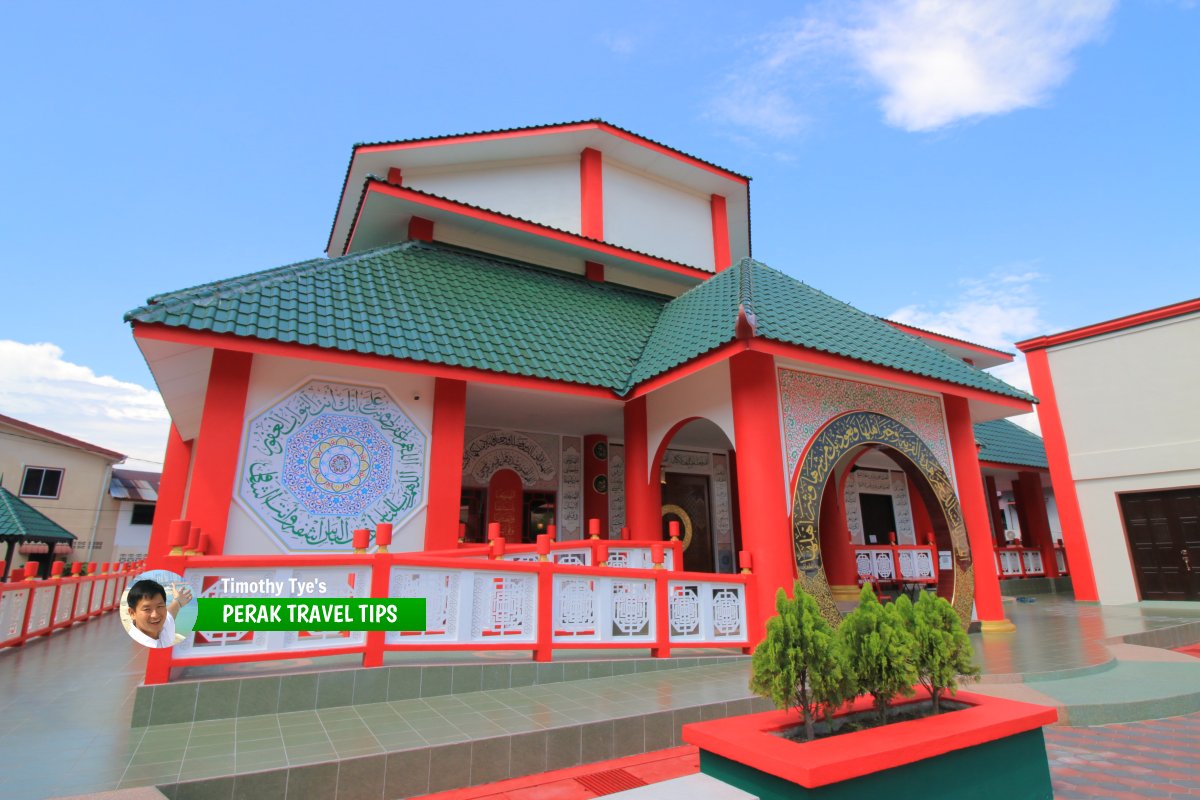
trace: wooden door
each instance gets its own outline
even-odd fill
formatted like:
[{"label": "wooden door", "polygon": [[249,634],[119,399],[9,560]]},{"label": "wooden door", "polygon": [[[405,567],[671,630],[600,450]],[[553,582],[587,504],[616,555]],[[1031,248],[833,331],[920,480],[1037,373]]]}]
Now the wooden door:
[{"label": "wooden door", "polygon": [[1200,489],[1179,490],[1126,494],[1119,497],[1134,568],[1142,598],[1146,600],[1200,600]]},{"label": "wooden door", "polygon": [[[670,519],[681,522],[681,536],[685,537],[684,569],[688,571],[715,572],[709,493],[709,476],[679,473],[666,473],[667,482],[662,488],[663,516],[663,532],[666,539]],[[685,536],[689,522],[691,530],[690,540]]]}]

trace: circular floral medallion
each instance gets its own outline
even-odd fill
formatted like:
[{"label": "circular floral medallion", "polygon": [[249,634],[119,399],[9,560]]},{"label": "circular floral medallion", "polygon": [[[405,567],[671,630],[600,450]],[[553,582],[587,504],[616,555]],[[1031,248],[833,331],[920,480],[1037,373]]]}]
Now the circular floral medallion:
[{"label": "circular floral medallion", "polygon": [[283,483],[310,514],[358,514],[378,499],[390,486],[392,453],[379,430],[365,418],[336,414],[325,414],[298,430],[285,444]]},{"label": "circular floral medallion", "polygon": [[311,478],[316,484],[327,491],[338,493],[348,492],[359,486],[369,473],[371,461],[364,445],[356,439],[346,436],[331,436],[318,443],[310,452],[309,465]]}]

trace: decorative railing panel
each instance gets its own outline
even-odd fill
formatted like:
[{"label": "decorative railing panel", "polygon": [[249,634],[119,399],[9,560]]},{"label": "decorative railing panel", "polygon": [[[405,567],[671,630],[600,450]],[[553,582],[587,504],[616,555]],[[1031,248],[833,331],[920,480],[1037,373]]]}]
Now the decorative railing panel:
[{"label": "decorative railing panel", "polygon": [[857,573],[860,583],[869,581],[876,584],[923,583],[937,583],[936,558],[933,547],[906,545],[879,545],[875,546],[858,546],[854,548]]},{"label": "decorative railing panel", "polygon": [[737,641],[747,638],[745,588],[744,584],[713,581],[698,582],[673,580],[668,583],[669,623],[671,641],[680,643]]}]

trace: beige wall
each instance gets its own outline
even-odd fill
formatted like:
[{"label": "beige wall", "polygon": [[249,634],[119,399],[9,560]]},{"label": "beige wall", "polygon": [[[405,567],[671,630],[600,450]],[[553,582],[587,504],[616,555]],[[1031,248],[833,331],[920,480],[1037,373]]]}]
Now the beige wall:
[{"label": "beige wall", "polygon": [[[21,498],[29,505],[44,514],[85,543],[76,549],[75,560],[104,561],[112,545],[112,530],[107,536],[103,524],[97,525],[97,505],[108,498],[110,460],[102,456],[64,444],[38,438],[34,433],[0,424],[0,485],[19,497],[26,466],[64,469],[59,498]],[[94,526],[96,541],[102,542],[102,547],[89,556],[85,544],[91,540]],[[23,563],[26,558],[14,556],[14,562]],[[0,560],[4,557],[6,549],[0,549]]]},{"label": "beige wall", "polygon": [[1136,603],[1138,596],[1117,498],[1118,493],[1200,485],[1200,417],[1197,413],[1200,382],[1200,314],[1194,314],[1051,348],[1048,357],[1101,603]]}]

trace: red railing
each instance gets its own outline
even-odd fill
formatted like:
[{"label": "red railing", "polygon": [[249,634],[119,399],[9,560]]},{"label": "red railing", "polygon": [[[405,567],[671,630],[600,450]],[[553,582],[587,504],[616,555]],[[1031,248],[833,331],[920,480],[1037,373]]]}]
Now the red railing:
[{"label": "red railing", "polygon": [[[365,553],[370,534],[359,530],[354,541],[356,552],[304,555],[212,555],[176,554],[157,560],[153,566],[182,574],[198,597],[235,596],[211,589],[223,578],[296,575],[322,576],[361,597],[378,598],[420,596],[427,598],[427,630],[408,632],[377,631],[306,634],[292,632],[198,633],[174,648],[152,650],[147,664],[146,684],[167,683],[172,667],[359,654],[364,667],[382,666],[386,652],[413,651],[526,650],[537,661],[551,661],[554,649],[648,648],[655,657],[668,657],[673,647],[749,648],[750,574],[683,573],[681,542],[590,539],[557,543],[544,536],[534,545],[511,545],[495,537],[486,545],[465,545],[450,551],[389,553],[390,535],[376,537],[380,551]],[[650,567],[616,566],[608,562],[647,554]],[[584,563],[560,557],[584,555]]]},{"label": "red railing", "polygon": [[51,578],[43,580],[34,577],[35,564],[26,565],[26,569],[12,575],[7,583],[0,584],[0,647],[21,646],[29,640],[98,616],[116,609],[128,581],[140,570],[141,564],[90,564],[87,576],[79,575],[81,564],[75,565],[75,575],[63,576],[63,562],[54,562]]}]

